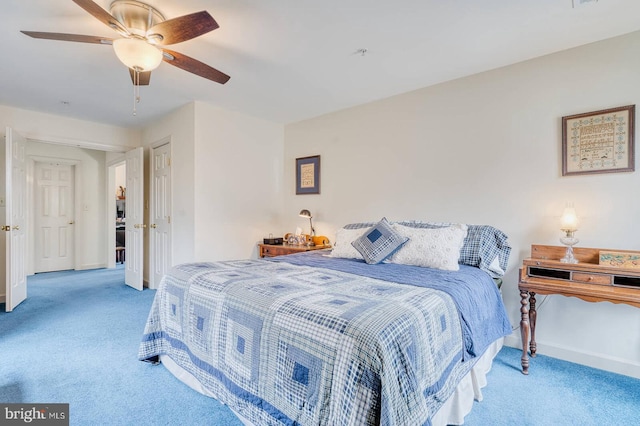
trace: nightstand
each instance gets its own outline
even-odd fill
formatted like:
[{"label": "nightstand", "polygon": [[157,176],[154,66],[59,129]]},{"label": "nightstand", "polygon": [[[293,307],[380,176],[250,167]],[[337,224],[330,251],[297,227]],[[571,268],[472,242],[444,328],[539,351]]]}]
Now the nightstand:
[{"label": "nightstand", "polygon": [[[520,324],[523,349],[521,361],[523,374],[528,374],[529,362],[527,346],[533,358],[536,354],[535,328],[537,315],[535,294],[556,294],[580,298],[588,302],[606,301],[640,307],[640,269],[613,267],[599,264],[599,251],[611,251],[605,249],[583,248],[574,248],[574,255],[580,262],[575,264],[562,263],[559,259],[563,257],[567,247],[557,246],[532,245],[530,258],[524,259],[518,286],[521,297],[521,319]],[[623,250],[614,250],[618,252],[626,252]]]},{"label": "nightstand", "polygon": [[331,245],[318,245],[314,246],[300,245],[292,245],[286,244],[278,245],[262,244],[258,244],[259,248],[259,257],[272,257],[314,250],[325,249],[331,248]]}]

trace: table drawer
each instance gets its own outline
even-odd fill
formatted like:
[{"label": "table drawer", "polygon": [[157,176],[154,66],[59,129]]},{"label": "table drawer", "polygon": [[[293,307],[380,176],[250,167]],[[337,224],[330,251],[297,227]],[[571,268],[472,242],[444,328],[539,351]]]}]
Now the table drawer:
[{"label": "table drawer", "polygon": [[590,273],[576,272],[572,272],[572,281],[601,285],[612,285],[612,279],[611,275],[606,275]]},{"label": "table drawer", "polygon": [[263,247],[262,250],[262,256],[267,257],[272,257],[290,254],[295,251],[288,248],[282,247]]}]

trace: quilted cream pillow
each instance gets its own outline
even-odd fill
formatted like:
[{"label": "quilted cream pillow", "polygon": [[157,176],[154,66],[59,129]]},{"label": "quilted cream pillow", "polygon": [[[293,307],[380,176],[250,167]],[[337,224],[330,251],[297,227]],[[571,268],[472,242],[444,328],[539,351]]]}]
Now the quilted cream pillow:
[{"label": "quilted cream pillow", "polygon": [[460,252],[467,234],[467,224],[455,224],[442,228],[416,228],[408,227],[393,223],[392,228],[399,234],[410,239],[401,248],[387,260],[392,263],[434,268],[453,271],[459,270],[458,260],[460,256]]},{"label": "quilted cream pillow", "polygon": [[332,257],[354,259],[358,259],[362,260],[363,256],[353,247],[351,243],[363,235],[369,228],[349,229],[341,228],[337,230],[333,249],[330,255]]}]

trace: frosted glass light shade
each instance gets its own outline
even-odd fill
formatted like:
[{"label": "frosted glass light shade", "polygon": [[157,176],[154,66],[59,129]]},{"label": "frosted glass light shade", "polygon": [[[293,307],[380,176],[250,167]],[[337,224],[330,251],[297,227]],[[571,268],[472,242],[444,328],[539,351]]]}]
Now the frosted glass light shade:
[{"label": "frosted glass light shade", "polygon": [[571,206],[567,206],[564,211],[561,218],[561,230],[566,231],[576,231],[578,226],[578,218],[576,214],[575,208]]},{"label": "frosted glass light shade", "polygon": [[151,71],[157,68],[162,61],[162,51],[143,40],[134,38],[121,38],[113,41],[113,48],[119,60],[129,68],[135,69],[137,68],[141,71]]}]

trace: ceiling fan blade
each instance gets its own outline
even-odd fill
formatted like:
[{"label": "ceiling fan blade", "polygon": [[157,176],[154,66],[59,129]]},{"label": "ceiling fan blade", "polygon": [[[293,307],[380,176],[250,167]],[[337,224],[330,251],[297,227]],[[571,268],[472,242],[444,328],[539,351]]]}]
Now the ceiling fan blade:
[{"label": "ceiling fan blade", "polygon": [[98,44],[105,44],[112,45],[113,39],[103,37],[84,35],[73,34],[57,33],[42,32],[26,31],[20,31],[24,34],[33,38],[55,40],[77,42],[89,43]]},{"label": "ceiling fan blade", "polygon": [[74,0],[72,1],[78,5],[90,14],[116,31],[124,35],[128,35],[129,33],[128,29],[107,11],[91,0]]},{"label": "ceiling fan blade", "polygon": [[189,72],[221,84],[225,84],[231,77],[214,68],[188,56],[167,49],[163,49],[163,60],[168,63]]},{"label": "ceiling fan blade", "polygon": [[150,28],[147,33],[147,38],[153,43],[160,45],[169,45],[178,43],[189,40],[209,32],[220,27],[207,11],[202,11],[164,21]]},{"label": "ceiling fan blade", "polygon": [[129,68],[129,72],[131,77],[132,82],[134,85],[145,86],[149,85],[150,81],[151,71],[143,72],[139,72],[138,77],[138,82],[136,85],[136,79],[135,70]]}]

